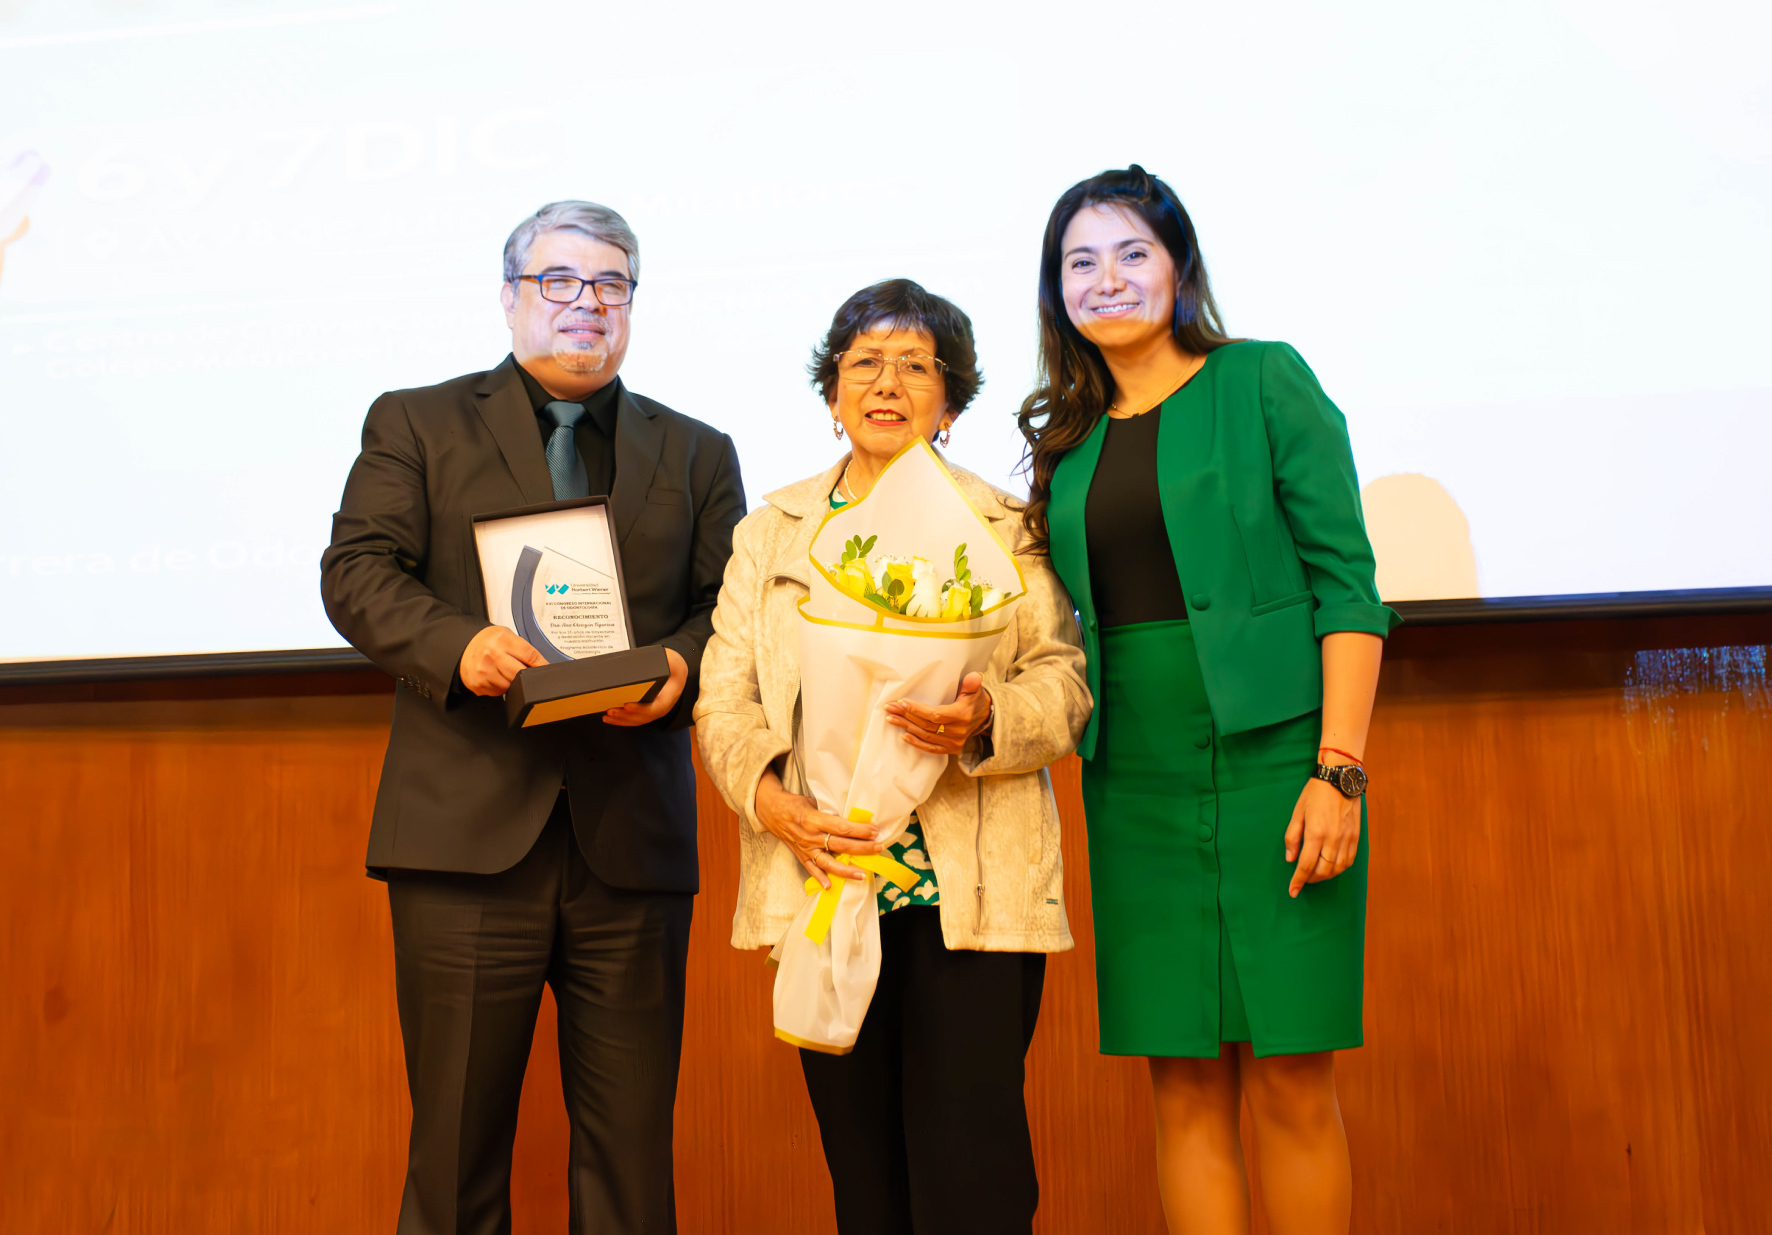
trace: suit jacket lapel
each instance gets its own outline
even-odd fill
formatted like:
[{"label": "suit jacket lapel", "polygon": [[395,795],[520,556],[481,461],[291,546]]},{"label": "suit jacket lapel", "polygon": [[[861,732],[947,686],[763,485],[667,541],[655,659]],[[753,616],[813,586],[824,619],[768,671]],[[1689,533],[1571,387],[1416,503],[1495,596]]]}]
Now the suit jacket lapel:
[{"label": "suit jacket lapel", "polygon": [[825,514],[830,511],[829,496],[850,457],[846,454],[822,475],[798,482],[765,495],[764,500],[795,520],[794,531],[786,546],[766,568],[765,579],[787,578],[805,587],[810,587],[810,571],[808,560],[811,542]]},{"label": "suit jacket lapel", "polygon": [[1202,503],[1212,501],[1219,476],[1212,462],[1215,411],[1211,387],[1206,384],[1207,375],[1205,368],[1164,402],[1158,430],[1157,459],[1160,502],[1172,557],[1184,592],[1195,595],[1202,579],[1213,577],[1215,572],[1202,568],[1202,554],[1209,551],[1211,538],[1200,535]]},{"label": "suit jacket lapel", "polygon": [[554,501],[554,491],[534,411],[512,356],[508,356],[501,364],[487,373],[476,393],[479,413],[494,437],[526,505]]},{"label": "suit jacket lapel", "polygon": [[1092,623],[1095,614],[1090,586],[1085,510],[1087,497],[1105,439],[1108,418],[1104,415],[1083,442],[1061,460],[1054,474],[1048,516],[1050,555],[1054,569],[1069,591],[1086,623]]},{"label": "suit jacket lapel", "polygon": [[786,578],[810,589],[809,554],[812,540],[821,524],[821,519],[817,513],[810,513],[800,518],[794,533],[785,550],[767,573],[766,578]]},{"label": "suit jacket lapel", "polygon": [[661,421],[627,392],[624,385],[618,392],[615,452],[615,478],[611,500],[615,516],[618,543],[625,542],[642,512],[663,448],[665,432]]}]

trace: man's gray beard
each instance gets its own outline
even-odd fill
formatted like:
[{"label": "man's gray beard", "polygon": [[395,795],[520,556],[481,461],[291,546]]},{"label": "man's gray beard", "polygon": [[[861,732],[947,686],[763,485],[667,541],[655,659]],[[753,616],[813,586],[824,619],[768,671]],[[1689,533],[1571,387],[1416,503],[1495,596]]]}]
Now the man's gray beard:
[{"label": "man's gray beard", "polygon": [[602,348],[589,352],[572,349],[556,349],[554,353],[555,362],[564,371],[581,375],[596,375],[607,365],[610,353],[606,343]]}]

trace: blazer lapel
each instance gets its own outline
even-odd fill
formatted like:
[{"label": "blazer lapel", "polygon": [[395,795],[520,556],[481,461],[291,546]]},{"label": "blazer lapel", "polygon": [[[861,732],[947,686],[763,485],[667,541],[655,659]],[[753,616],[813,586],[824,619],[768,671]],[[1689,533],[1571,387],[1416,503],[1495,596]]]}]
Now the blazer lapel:
[{"label": "blazer lapel", "polygon": [[1050,555],[1054,569],[1068,590],[1092,636],[1095,613],[1090,586],[1085,510],[1087,497],[1105,439],[1108,418],[1104,414],[1084,441],[1061,460],[1054,474],[1048,513]]},{"label": "blazer lapel", "polygon": [[797,583],[803,587],[810,588],[809,554],[812,540],[821,522],[816,516],[809,515],[800,519],[785,550],[767,572],[764,579],[785,578]]},{"label": "blazer lapel", "polygon": [[655,414],[641,405],[623,386],[617,394],[618,411],[615,446],[615,478],[611,500],[615,516],[618,542],[625,542],[641,514],[661,455],[664,442],[664,427]]},{"label": "blazer lapel", "polygon": [[765,495],[764,500],[795,520],[794,529],[785,546],[765,569],[764,579],[787,578],[809,589],[811,572],[807,562],[811,544],[824,515],[830,511],[829,496],[850,456],[846,454],[820,476],[801,481]]},{"label": "blazer lapel", "polygon": [[1210,508],[1219,475],[1213,464],[1215,406],[1205,367],[1195,377],[1165,401],[1158,429],[1157,460],[1160,502],[1173,560],[1184,591],[1191,596],[1197,593],[1203,581],[1218,574],[1202,556],[1214,547],[1211,535],[1203,535],[1202,511]]},{"label": "blazer lapel", "polygon": [[487,373],[476,393],[478,411],[494,437],[527,506],[554,501],[554,491],[534,411],[512,357],[508,356],[501,364]]},{"label": "blazer lapel", "polygon": [[[788,580],[804,591],[810,590],[809,550],[820,522],[816,511],[800,516],[784,550],[771,565],[764,577],[765,584],[778,578]],[[769,714],[786,718],[795,731],[801,684],[799,660],[797,653],[779,660],[779,675],[773,684],[772,696],[778,710]],[[790,615],[790,631],[783,642],[788,646],[798,647],[799,618],[797,606]],[[800,784],[804,785],[803,766],[797,753],[795,759],[801,770]],[[763,594],[769,595],[771,590],[766,587]]]}]

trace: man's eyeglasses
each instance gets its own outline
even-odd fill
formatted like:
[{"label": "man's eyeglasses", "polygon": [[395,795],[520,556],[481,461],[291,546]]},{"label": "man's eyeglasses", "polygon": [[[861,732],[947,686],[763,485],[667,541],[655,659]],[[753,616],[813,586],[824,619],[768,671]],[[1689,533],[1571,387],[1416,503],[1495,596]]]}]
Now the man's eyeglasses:
[{"label": "man's eyeglasses", "polygon": [[840,353],[836,356],[838,375],[846,382],[871,384],[880,377],[888,366],[894,367],[900,381],[906,386],[919,387],[933,386],[942,380],[947,366],[943,361],[927,355],[914,353],[895,358],[888,358],[876,351],[853,350]]},{"label": "man's eyeglasses", "polygon": [[557,274],[519,275],[519,281],[529,281],[535,283],[541,296],[550,302],[569,305],[580,299],[587,284],[593,289],[596,298],[602,305],[614,307],[630,304],[636,284],[635,280],[616,277],[600,277],[592,279],[582,279],[575,276]]}]

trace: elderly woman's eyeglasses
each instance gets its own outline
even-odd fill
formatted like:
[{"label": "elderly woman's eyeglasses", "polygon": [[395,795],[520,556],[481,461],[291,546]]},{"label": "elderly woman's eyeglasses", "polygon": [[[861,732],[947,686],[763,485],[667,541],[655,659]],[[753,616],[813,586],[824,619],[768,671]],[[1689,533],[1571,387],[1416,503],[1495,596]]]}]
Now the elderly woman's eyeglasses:
[{"label": "elderly woman's eyeglasses", "polygon": [[613,307],[629,304],[637,281],[616,277],[603,277],[586,280],[568,274],[520,275],[518,281],[529,281],[535,283],[541,296],[550,302],[569,305],[579,299],[587,285],[593,288],[596,299],[603,305]]},{"label": "elderly woman's eyeglasses", "polygon": [[871,384],[880,377],[888,366],[894,367],[900,382],[907,386],[918,387],[932,386],[942,380],[947,367],[943,361],[927,355],[914,353],[890,359],[877,351],[851,350],[836,354],[838,375],[846,382]]}]

